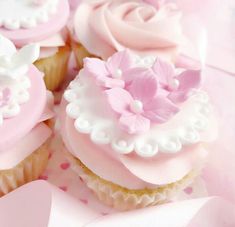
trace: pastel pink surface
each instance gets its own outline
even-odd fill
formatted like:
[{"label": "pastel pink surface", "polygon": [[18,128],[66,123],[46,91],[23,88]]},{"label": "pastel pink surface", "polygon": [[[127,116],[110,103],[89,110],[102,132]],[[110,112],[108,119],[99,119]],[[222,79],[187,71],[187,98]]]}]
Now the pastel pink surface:
[{"label": "pastel pink surface", "polygon": [[100,226],[105,227],[111,226],[113,227],[124,226],[122,227],[137,226],[153,226],[168,227],[172,226],[177,227],[196,227],[200,226],[207,227],[227,227],[235,225],[235,217],[234,219],[235,211],[234,206],[230,203],[220,198],[214,197],[208,197],[204,198],[184,201],[182,202],[170,203],[154,207],[147,208],[128,212],[120,213],[115,214],[103,217],[99,219],[95,222],[88,226],[96,227]]},{"label": "pastel pink surface", "polygon": [[54,186],[44,181],[34,181],[12,192],[0,199],[0,221],[2,226],[13,227],[33,227],[62,227],[66,226],[75,227],[83,226],[99,216],[101,215],[90,209],[81,203],[77,202],[77,201]]},{"label": "pastel pink surface", "polygon": [[[62,227],[66,226],[75,227],[83,227],[88,226],[92,227],[103,226],[125,226],[155,226],[156,224],[162,227],[174,226],[175,227],[191,227],[202,226],[225,227],[234,226],[235,222],[235,210],[232,204],[218,197],[209,197],[198,199],[193,199],[181,202],[170,203],[158,206],[126,212],[121,212],[109,215],[103,215],[87,206],[83,199],[77,200],[49,183],[42,181],[35,181],[23,186],[0,199],[0,220],[2,226],[13,227],[17,226],[20,227]],[[22,203],[24,207],[22,210]]]},{"label": "pastel pink surface", "polygon": [[26,103],[21,106],[21,112],[17,116],[13,118],[5,119],[3,124],[0,128],[0,133],[1,137],[0,144],[0,152],[4,151],[4,150],[9,148],[14,145],[17,141],[23,137],[38,123],[46,105],[46,101],[47,97],[46,94],[46,90],[43,78],[43,74],[37,70],[35,66],[31,66],[29,70],[29,77],[31,82],[31,86],[29,89],[30,96],[30,100]]},{"label": "pastel pink surface", "polygon": [[211,195],[215,195],[222,196],[227,199],[235,203],[235,176],[234,172],[235,152],[234,148],[235,146],[234,136],[235,128],[235,105],[231,104],[235,98],[235,93],[234,89],[235,85],[235,81],[234,77],[226,73],[213,69],[207,68],[205,72],[207,76],[205,79],[205,89],[212,94],[212,98],[213,102],[218,108],[219,113],[221,117],[220,130],[220,139],[209,148],[213,151],[209,157],[210,161],[206,167],[203,175],[207,183],[208,181],[207,188]]},{"label": "pastel pink surface", "polygon": [[69,5],[67,0],[60,0],[58,1],[59,3],[57,13],[54,14],[47,23],[43,23],[34,28],[28,29],[9,30],[2,28],[0,28],[0,33],[12,41],[18,47],[20,47],[26,44],[33,42],[37,42],[42,40],[60,31],[66,24],[67,20],[69,16]]}]

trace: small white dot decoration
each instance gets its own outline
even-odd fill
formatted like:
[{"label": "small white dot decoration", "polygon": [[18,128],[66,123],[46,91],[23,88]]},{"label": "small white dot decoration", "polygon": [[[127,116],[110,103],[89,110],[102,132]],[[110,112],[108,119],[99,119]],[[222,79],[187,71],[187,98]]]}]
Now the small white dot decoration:
[{"label": "small white dot decoration", "polygon": [[116,69],[113,75],[113,77],[118,79],[121,78],[123,73],[121,69]]},{"label": "small white dot decoration", "polygon": [[131,111],[137,114],[142,112],[143,110],[143,103],[141,101],[137,100],[133,100],[133,101],[130,105],[130,107]]},{"label": "small white dot decoration", "polygon": [[52,15],[54,15],[57,11],[59,0],[46,0],[39,4],[37,4],[33,1],[27,0],[4,0],[0,1],[0,25],[5,28],[11,30],[16,30],[21,28],[25,28],[27,29],[32,28],[37,26],[38,24],[47,22],[51,16]]}]

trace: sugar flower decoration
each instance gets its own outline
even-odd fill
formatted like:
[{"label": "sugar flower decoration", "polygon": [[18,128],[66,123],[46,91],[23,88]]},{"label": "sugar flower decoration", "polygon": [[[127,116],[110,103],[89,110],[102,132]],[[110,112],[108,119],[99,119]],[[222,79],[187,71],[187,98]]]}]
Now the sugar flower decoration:
[{"label": "sugar flower decoration", "polygon": [[147,65],[139,64],[139,58],[129,52],[130,51],[125,50],[116,53],[112,56],[106,62],[99,59],[87,58],[84,61],[84,68],[98,83],[104,90],[104,92],[107,97],[108,103],[112,110],[117,114],[119,123],[122,129],[126,130],[128,133],[133,134],[146,132],[151,126],[151,124],[164,123],[167,121],[179,111],[178,103],[183,102],[188,98],[195,89],[199,88],[201,80],[201,74],[199,70],[186,70],[179,74],[177,74],[173,65],[160,59],[155,60],[151,58]]},{"label": "sugar flower decoration", "polygon": [[39,56],[40,49],[38,44],[32,44],[22,47],[18,52],[17,50],[12,42],[4,37],[0,35],[0,84],[2,80],[13,80],[20,76],[24,75],[27,73],[29,65],[36,61]]},{"label": "sugar flower decoration", "polygon": [[152,123],[163,123],[170,119],[174,114],[178,112],[178,107],[171,102],[168,98],[161,94],[158,86],[158,82],[153,74],[151,70],[146,70],[145,74],[140,77],[136,77],[132,82],[130,86],[126,89],[116,87],[105,91],[109,103],[113,111],[115,111],[119,116],[119,120],[120,126],[130,134],[141,133],[148,131]]},{"label": "sugar flower decoration", "polygon": [[84,61],[84,67],[91,75],[95,77],[99,85],[100,85],[106,88],[123,87],[125,86],[125,74],[133,65],[132,59],[131,55],[128,50],[124,50],[116,53],[107,60],[107,62],[103,61],[99,59],[87,58]]},{"label": "sugar flower decoration", "polygon": [[175,71],[174,67],[170,64],[161,60],[158,58],[154,64],[152,68],[162,87],[164,89],[169,92],[168,98],[174,102],[184,102],[190,95],[193,90],[199,88],[201,83],[201,74],[200,70],[186,70],[181,73],[178,76],[175,72]]}]

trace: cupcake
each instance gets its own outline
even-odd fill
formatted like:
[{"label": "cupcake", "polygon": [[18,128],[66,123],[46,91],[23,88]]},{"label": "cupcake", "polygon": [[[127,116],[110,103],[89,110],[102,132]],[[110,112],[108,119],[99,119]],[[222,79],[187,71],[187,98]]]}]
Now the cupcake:
[{"label": "cupcake", "polygon": [[16,1],[0,1],[0,33],[12,41],[18,49],[25,45],[35,42],[39,43],[40,47],[40,58],[34,63],[37,68],[45,74],[44,80],[48,89],[53,91],[59,87],[63,81],[65,77],[67,69],[67,66],[70,54],[70,48],[68,44],[68,33],[65,27],[69,14],[69,5],[67,0],[30,0],[28,1],[22,0]]},{"label": "cupcake", "polygon": [[79,6],[74,16],[72,35],[72,47],[76,56],[77,62],[79,67],[82,67],[83,57],[95,56],[105,60],[113,54],[126,48],[130,49],[132,52],[141,56],[160,56],[160,57],[170,61],[174,61],[179,51],[179,47],[184,40],[181,30],[181,22],[180,24],[181,13],[173,3],[169,3],[154,5],[149,4],[147,1],[139,0],[110,0],[95,0],[91,1],[83,1]]},{"label": "cupcake", "polygon": [[50,106],[51,100],[50,94],[46,89],[43,79],[43,74],[32,64],[39,56],[40,49],[39,45],[31,44],[23,47],[18,51],[11,41],[0,35],[0,124],[0,196],[5,194],[27,182],[37,179],[47,165],[48,157],[48,151],[49,139],[52,133],[50,127],[45,123],[54,116]]},{"label": "cupcake", "polygon": [[62,137],[65,145],[65,151],[75,170],[102,202],[121,210],[128,210],[162,203],[171,200],[180,191],[190,184],[199,173],[205,163],[208,152],[206,145],[216,139],[217,133],[217,122],[207,94],[201,90],[201,71],[196,69],[183,69],[175,68],[168,62],[159,58],[149,57],[141,57],[134,55],[127,49],[113,54],[106,62],[96,58],[85,58],[84,67],[65,92],[61,103],[60,116]]}]

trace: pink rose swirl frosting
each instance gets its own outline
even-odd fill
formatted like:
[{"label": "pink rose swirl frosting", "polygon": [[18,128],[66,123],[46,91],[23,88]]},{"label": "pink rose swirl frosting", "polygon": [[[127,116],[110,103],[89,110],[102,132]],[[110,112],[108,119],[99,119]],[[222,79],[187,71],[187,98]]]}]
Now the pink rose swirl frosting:
[{"label": "pink rose swirl frosting", "polygon": [[177,9],[176,5],[170,3],[164,4],[159,4],[160,7],[157,8],[152,5],[140,0],[135,0],[129,1],[119,0],[111,1],[99,0],[97,1],[83,2],[78,8],[74,20],[74,28],[78,41],[86,47],[89,52],[105,59],[112,55],[115,52],[127,48],[140,55],[157,55],[169,60],[173,60],[177,52],[179,44],[184,40],[181,32],[180,19],[181,14]]}]

